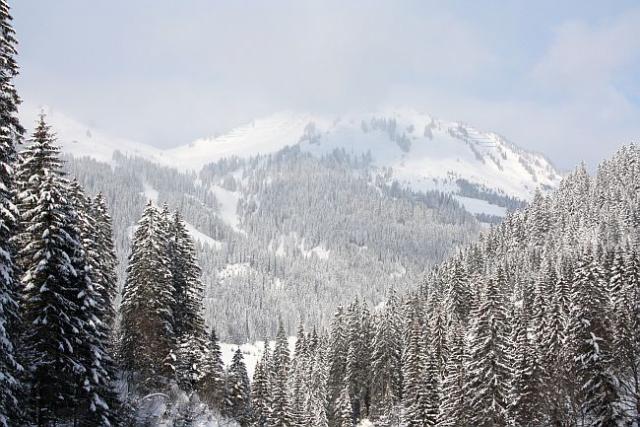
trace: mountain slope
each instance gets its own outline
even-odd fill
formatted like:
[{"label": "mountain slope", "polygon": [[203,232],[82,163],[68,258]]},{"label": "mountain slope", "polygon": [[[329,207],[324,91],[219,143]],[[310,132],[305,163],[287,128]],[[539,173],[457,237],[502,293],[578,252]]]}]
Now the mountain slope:
[{"label": "mountain slope", "polygon": [[206,289],[205,314],[208,324],[217,328],[221,339],[233,342],[260,339],[275,332],[279,315],[290,334],[302,318],[308,325],[327,326],[331,315],[343,302],[356,297],[375,306],[389,285],[405,291],[422,280],[426,270],[450,256],[456,248],[475,239],[482,227],[479,221],[494,222],[528,198],[536,186],[554,187],[560,177],[542,156],[523,151],[494,134],[481,133],[463,125],[437,121],[415,112],[400,112],[329,120],[312,116],[284,113],[260,120],[214,139],[205,139],[170,150],[161,150],[124,140],[116,140],[55,114],[51,119],[68,156],[67,167],[89,192],[104,192],[112,209],[122,279],[132,230],[147,200],[181,210],[197,245]]},{"label": "mountain slope", "polygon": [[[374,114],[356,114],[334,118],[292,113],[281,113],[249,123],[220,136],[200,139],[176,148],[163,150],[120,139],[112,139],[98,131],[93,131],[72,120],[57,114],[52,117],[67,152],[76,156],[88,156],[101,161],[111,161],[116,150],[129,156],[138,156],[150,161],[184,171],[198,171],[207,164],[231,157],[248,158],[253,155],[274,153],[287,146],[299,145],[302,150],[317,155],[327,154],[336,149],[341,149],[352,155],[369,155],[374,166],[383,171],[389,181],[394,180],[416,191],[440,190],[469,197],[462,188],[466,183],[479,190],[528,201],[537,187],[546,190],[557,187],[561,176],[544,156],[521,149],[495,133],[483,132],[462,123],[442,121],[411,110],[398,110]],[[478,206],[465,199],[459,199],[472,210]],[[488,213],[496,214],[495,210],[481,206]],[[477,193],[470,198],[478,199]]]}]

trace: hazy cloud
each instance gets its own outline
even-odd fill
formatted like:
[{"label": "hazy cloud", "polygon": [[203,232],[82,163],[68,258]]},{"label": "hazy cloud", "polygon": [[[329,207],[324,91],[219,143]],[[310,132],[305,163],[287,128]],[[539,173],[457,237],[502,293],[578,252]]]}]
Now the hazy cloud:
[{"label": "hazy cloud", "polygon": [[599,2],[539,2],[534,6],[512,3],[497,8],[495,2],[361,1],[239,1],[235,2],[150,0],[98,2],[22,0],[14,4],[15,25],[19,35],[22,73],[18,86],[27,105],[46,104],[110,133],[160,146],[178,145],[285,108],[335,114],[357,109],[374,110],[389,104],[413,106],[446,119],[466,121],[484,129],[498,131],[522,146],[547,153],[559,165],[567,168],[583,158],[591,164],[640,134],[640,10],[632,2],[618,1],[614,6]]}]

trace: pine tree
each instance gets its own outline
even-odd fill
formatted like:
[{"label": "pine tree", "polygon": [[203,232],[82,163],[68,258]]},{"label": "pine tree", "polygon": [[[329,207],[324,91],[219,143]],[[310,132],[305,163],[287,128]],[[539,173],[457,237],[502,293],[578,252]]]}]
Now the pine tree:
[{"label": "pine tree", "polygon": [[401,386],[402,388],[401,365],[402,361],[400,324],[398,313],[399,306],[395,291],[391,289],[385,305],[384,312],[376,318],[374,340],[373,338],[371,363],[373,375],[371,384],[372,410],[377,415],[390,412],[393,407],[402,399]]},{"label": "pine tree", "polygon": [[0,41],[0,55],[2,59],[0,66],[0,425],[7,426],[9,420],[17,418],[19,412],[17,396],[19,389],[18,375],[21,369],[16,357],[16,343],[19,320],[16,287],[16,270],[14,264],[14,248],[10,242],[16,223],[17,211],[12,201],[11,194],[14,187],[16,151],[15,146],[22,139],[23,130],[17,118],[17,107],[20,102],[12,82],[18,72],[14,57],[16,53],[14,33],[8,6],[5,1],[0,1],[0,30],[2,34]]},{"label": "pine tree", "polygon": [[201,271],[197,264],[194,244],[190,236],[180,213],[176,212],[168,229],[170,235],[168,247],[168,252],[172,282],[174,292],[171,310],[173,315],[173,331],[177,343],[179,343],[176,371],[176,377],[182,389],[188,392],[192,391],[201,380],[204,374],[204,364],[207,348],[205,327],[201,312],[201,308],[204,287],[200,279]]},{"label": "pine tree", "polygon": [[248,426],[252,418],[251,407],[251,392],[249,380],[244,362],[242,353],[239,346],[235,353],[227,375],[227,381],[225,405],[226,407],[226,414],[238,421],[241,426]]},{"label": "pine tree", "polygon": [[580,417],[589,420],[590,425],[597,426],[615,425],[620,419],[619,407],[618,382],[612,372],[611,339],[611,325],[605,313],[607,309],[606,285],[603,273],[590,251],[586,251],[580,258],[575,274],[573,289],[570,325],[570,348],[574,355],[574,373],[577,383],[578,401]]},{"label": "pine tree", "polygon": [[196,388],[205,402],[211,407],[220,410],[223,408],[225,376],[221,350],[215,330],[216,329],[212,329],[209,335],[208,344],[208,348],[204,359],[203,374]]},{"label": "pine tree", "polygon": [[[627,413],[629,418],[640,420],[640,257],[636,249],[627,248],[622,256],[622,265],[618,271],[622,279],[622,301],[616,305],[620,311],[617,317],[616,332],[614,346],[616,350],[619,369],[618,376],[622,379],[625,393],[629,398]],[[612,278],[612,280],[620,280]]]},{"label": "pine tree", "polygon": [[115,311],[114,304],[117,294],[117,287],[118,283],[117,273],[118,261],[113,240],[112,220],[108,210],[104,196],[99,192],[93,200],[91,204],[90,213],[95,221],[95,241],[99,258],[98,260],[100,265],[96,274],[96,281],[100,284],[101,296],[103,300],[110,303],[104,308],[103,318],[102,320],[105,325],[107,330],[111,332],[110,341],[114,340],[113,332],[115,320]]},{"label": "pine tree", "polygon": [[337,419],[338,415],[336,404],[344,384],[343,382],[346,374],[348,347],[348,331],[344,311],[341,305],[335,314],[332,322],[327,360],[328,366],[326,391],[327,391],[328,408],[327,415],[330,423]]},{"label": "pine tree", "polygon": [[292,419],[290,405],[288,399],[288,382],[290,359],[288,343],[283,324],[280,318],[273,354],[270,359],[270,388],[271,396],[270,407],[270,412],[267,419],[269,427],[290,427]]},{"label": "pine tree", "polygon": [[469,315],[470,292],[466,278],[464,269],[460,260],[455,259],[450,267],[446,282],[446,288],[443,303],[449,318],[449,323],[460,321],[466,323]]},{"label": "pine tree", "polygon": [[263,353],[261,358],[257,364],[254,373],[251,398],[253,411],[254,421],[258,427],[263,427],[267,425],[267,419],[270,412],[269,393],[269,372],[268,370],[270,365],[269,360],[269,350],[268,341],[265,340]]},{"label": "pine tree", "polygon": [[337,416],[335,426],[338,427],[354,427],[353,416],[353,411],[351,403],[351,399],[349,395],[349,391],[347,386],[345,386],[339,396],[337,403]]},{"label": "pine tree", "polygon": [[439,420],[439,412],[441,389],[441,381],[438,369],[438,358],[436,353],[432,350],[433,344],[427,349],[427,353],[425,359],[425,365],[422,378],[423,376],[424,385],[419,394],[419,401],[418,406],[423,414],[421,420],[421,426],[436,426]]},{"label": "pine tree", "polygon": [[[109,267],[102,263],[102,255],[96,239],[98,232],[96,221],[92,213],[91,199],[86,197],[80,185],[74,180],[69,186],[67,191],[70,204],[75,213],[75,221],[82,252],[79,256],[81,264],[75,269],[85,271],[85,290],[81,292],[82,303],[77,317],[82,319],[86,330],[80,346],[76,353],[84,357],[87,368],[86,379],[82,381],[82,389],[88,392],[87,417],[93,423],[112,424],[117,422],[116,417],[118,401],[114,387],[117,374],[115,364],[109,353],[111,331],[107,323],[113,311],[113,302],[103,287],[104,279],[116,273],[105,270]],[[93,390],[88,389],[93,381]]]},{"label": "pine tree", "polygon": [[537,375],[538,371],[536,364],[536,353],[529,339],[528,322],[525,309],[515,309],[509,319],[512,326],[509,340],[510,374],[507,404],[508,422],[514,426],[536,426],[544,424],[541,417],[540,408],[541,399],[539,379]]},{"label": "pine tree", "polygon": [[167,225],[155,207],[149,202],[145,208],[134,235],[120,309],[122,314],[120,346],[120,355],[124,369],[131,377],[142,393],[165,389],[173,376],[173,372],[175,340],[173,326],[174,291],[170,266],[170,261],[167,257],[168,237],[166,233]]},{"label": "pine tree", "polygon": [[64,176],[54,136],[41,116],[29,146],[22,152],[18,177],[18,206],[21,210],[20,231],[15,241],[20,245],[19,262],[22,269],[22,295],[24,319],[30,326],[24,333],[24,354],[28,363],[34,421],[40,424],[68,419],[77,422],[92,422],[109,425],[113,418],[107,402],[115,403],[115,398],[111,392],[110,361],[105,350],[104,332],[99,316],[102,303],[92,279],[91,255],[83,246],[82,228],[91,226],[82,222],[84,213],[74,201],[74,194]]},{"label": "pine tree", "polygon": [[368,312],[356,301],[348,308],[347,319],[348,348],[346,361],[345,374],[353,411],[353,418],[357,420],[367,413],[369,396],[370,360],[370,328]]},{"label": "pine tree", "polygon": [[169,254],[171,263],[170,268],[174,291],[174,304],[173,308],[174,326],[174,332],[178,337],[186,333],[197,335],[204,334],[204,322],[201,315],[201,304],[204,286],[200,279],[201,271],[197,263],[194,243],[179,212],[175,212],[171,223],[170,232]]},{"label": "pine tree", "polygon": [[328,373],[326,357],[326,351],[322,348],[317,348],[314,354],[309,382],[310,397],[309,395],[307,412],[308,414],[308,421],[307,425],[311,425],[319,427],[328,427],[329,423],[327,412],[328,401],[327,396],[327,383]]},{"label": "pine tree", "polygon": [[506,286],[504,274],[500,268],[495,275],[486,280],[481,300],[475,312],[472,316],[473,320],[470,326],[468,345],[468,356],[465,368],[467,375],[467,387],[470,399],[469,404],[473,412],[471,421],[472,425],[483,426],[504,425],[507,393],[508,367],[505,352],[505,324],[504,301],[500,294],[500,290]]},{"label": "pine tree", "polygon": [[306,376],[308,369],[309,362],[308,357],[308,348],[307,337],[304,331],[304,324],[300,322],[297,333],[289,378],[290,383],[289,387],[290,393],[289,398],[291,405],[292,426],[298,426],[302,427],[306,425],[304,409],[304,402],[307,398],[307,391],[305,386]]},{"label": "pine tree", "polygon": [[18,75],[18,68],[15,60],[17,43],[11,23],[12,19],[6,0],[0,0],[0,209],[0,426],[7,427],[10,420],[16,420],[20,412],[18,402],[20,388],[19,377],[22,368],[17,359],[17,333],[19,322],[17,287],[17,272],[14,263],[15,249],[11,242],[16,225],[18,213],[12,199],[15,181],[16,146],[21,141],[24,130],[18,121],[17,110],[20,101],[12,81]]},{"label": "pine tree", "polygon": [[422,426],[425,410],[422,406],[424,399],[421,399],[424,382],[426,352],[424,336],[426,334],[416,314],[414,314],[411,322],[408,339],[407,347],[405,351],[403,365],[403,388],[404,423],[408,426]]},{"label": "pine tree", "polygon": [[452,427],[468,425],[468,407],[467,396],[465,392],[465,387],[467,379],[465,373],[465,368],[466,362],[464,350],[465,350],[464,335],[461,325],[459,323],[452,324],[448,332],[449,354],[445,366],[445,373],[441,387],[442,391],[442,398],[440,402],[438,414],[439,426],[446,427]]}]

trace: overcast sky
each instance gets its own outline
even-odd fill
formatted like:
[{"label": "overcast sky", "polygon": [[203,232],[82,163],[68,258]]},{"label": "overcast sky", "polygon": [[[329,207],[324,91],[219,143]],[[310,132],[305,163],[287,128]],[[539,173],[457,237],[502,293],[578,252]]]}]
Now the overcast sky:
[{"label": "overcast sky", "polygon": [[19,47],[20,77],[17,84],[26,107],[48,106],[113,135],[164,147],[186,144],[195,138],[215,134],[258,117],[285,109],[334,114],[356,110],[372,111],[389,106],[410,106],[443,119],[464,121],[481,129],[499,132],[518,144],[544,153],[561,168],[569,168],[583,159],[591,166],[626,142],[640,141],[640,4],[636,1],[400,1],[304,1],[122,0],[100,1],[72,0],[21,0],[12,2]]}]

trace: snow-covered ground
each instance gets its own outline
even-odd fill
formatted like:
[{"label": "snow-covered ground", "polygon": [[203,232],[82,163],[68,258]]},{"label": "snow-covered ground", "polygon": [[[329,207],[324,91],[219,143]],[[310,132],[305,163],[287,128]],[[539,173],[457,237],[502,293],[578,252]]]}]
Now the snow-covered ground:
[{"label": "snow-covered ground", "polygon": [[[256,365],[262,356],[264,349],[264,341],[255,341],[257,342],[241,344],[220,343],[222,358],[225,367],[229,367],[231,363],[234,354],[239,346],[242,352],[248,375],[251,381],[252,380]],[[289,347],[290,353],[293,354],[295,346],[296,337],[288,337]],[[275,344],[275,341],[269,341],[269,346],[272,350]]]},{"label": "snow-covered ground", "polygon": [[216,240],[203,233],[195,228],[192,224],[185,222],[187,230],[193,239],[203,244],[211,247],[218,250],[222,248],[222,242]]},{"label": "snow-covered ground", "polygon": [[240,222],[240,218],[237,212],[238,201],[242,198],[240,192],[233,192],[225,189],[219,186],[211,186],[210,190],[215,196],[220,205],[220,217],[231,227],[236,231],[240,231],[239,226]]},{"label": "snow-covered ground", "polygon": [[483,214],[481,213],[503,217],[506,215],[506,208],[492,204],[486,201],[462,196],[454,196],[465,208],[469,212],[473,214]]}]

